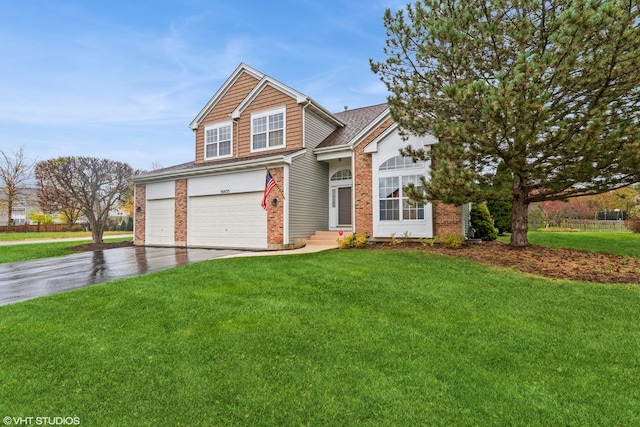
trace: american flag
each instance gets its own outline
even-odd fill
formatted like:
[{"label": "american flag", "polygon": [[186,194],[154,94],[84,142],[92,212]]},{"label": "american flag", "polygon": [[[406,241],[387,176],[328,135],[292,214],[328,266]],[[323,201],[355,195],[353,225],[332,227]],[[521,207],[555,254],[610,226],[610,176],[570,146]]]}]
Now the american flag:
[{"label": "american flag", "polygon": [[267,171],[266,177],[266,181],[263,198],[261,204],[262,208],[266,210],[267,210],[267,200],[268,196],[271,191],[276,185],[276,183],[269,172]]}]

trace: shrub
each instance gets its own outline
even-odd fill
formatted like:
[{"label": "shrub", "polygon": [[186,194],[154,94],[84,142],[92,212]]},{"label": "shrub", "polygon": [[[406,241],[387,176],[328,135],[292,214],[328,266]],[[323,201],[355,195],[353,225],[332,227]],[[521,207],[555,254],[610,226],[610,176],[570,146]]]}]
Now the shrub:
[{"label": "shrub", "polygon": [[421,241],[422,245],[425,246],[433,247],[437,241],[437,239],[435,238],[426,238],[422,240]]},{"label": "shrub", "polygon": [[471,210],[471,224],[475,231],[474,233],[474,237],[485,241],[496,240],[497,238],[498,230],[494,227],[494,223],[492,218],[486,205],[482,204],[474,204]]},{"label": "shrub", "polygon": [[487,202],[487,207],[490,213],[494,220],[494,224],[497,229],[500,235],[511,232],[512,210],[512,206],[511,202],[498,200],[497,200]]},{"label": "shrub", "polygon": [[367,233],[353,233],[353,234],[338,238],[337,241],[339,248],[343,249],[350,248],[357,248],[361,247],[365,245],[368,238]]},{"label": "shrub", "polygon": [[441,238],[440,241],[447,247],[452,249],[456,249],[460,248],[463,244],[465,240],[464,236],[460,234],[450,234],[452,235],[447,235]]},{"label": "shrub", "polygon": [[628,214],[628,218],[625,222],[625,226],[633,233],[640,233],[640,208],[636,207],[630,210]]}]

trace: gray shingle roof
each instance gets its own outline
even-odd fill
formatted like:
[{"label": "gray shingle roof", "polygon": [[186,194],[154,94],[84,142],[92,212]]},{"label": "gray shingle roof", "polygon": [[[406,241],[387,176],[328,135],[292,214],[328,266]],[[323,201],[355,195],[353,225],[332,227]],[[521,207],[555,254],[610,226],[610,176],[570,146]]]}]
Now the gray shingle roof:
[{"label": "gray shingle roof", "polygon": [[[357,135],[383,113],[389,107],[386,103],[374,105],[340,112],[331,114],[345,124],[345,126],[337,129],[326,138],[317,148],[331,147],[349,144],[353,139]],[[239,159],[234,158],[220,161],[196,164],[195,162],[189,162],[153,171],[144,172],[132,177],[132,181],[150,178],[156,176],[164,176],[168,174],[179,174],[200,169],[207,169],[216,165],[222,166],[240,161],[255,160],[275,155],[272,153],[267,153],[246,158]],[[288,156],[299,150],[291,150],[274,154]]]},{"label": "gray shingle roof", "polygon": [[374,120],[388,108],[388,104],[384,103],[371,106],[348,110],[332,114],[346,125],[337,129],[316,147],[321,148],[337,146],[347,144]]}]

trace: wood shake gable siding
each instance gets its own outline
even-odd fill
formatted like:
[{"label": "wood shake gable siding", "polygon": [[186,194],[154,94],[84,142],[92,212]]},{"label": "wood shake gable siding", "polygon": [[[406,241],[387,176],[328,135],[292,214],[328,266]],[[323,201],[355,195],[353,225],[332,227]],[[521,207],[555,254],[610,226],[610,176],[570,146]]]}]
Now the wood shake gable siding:
[{"label": "wood shake gable siding", "polygon": [[[230,114],[258,83],[260,81],[248,74],[243,73],[215,105],[198,126],[196,133],[196,152],[195,163],[201,163],[205,162],[204,157],[204,129],[207,125],[231,120]],[[238,142],[237,135],[237,130],[234,125],[233,135],[234,155],[237,151],[237,146]]]},{"label": "wood shake gable siding", "polygon": [[238,158],[248,157],[257,153],[251,153],[251,114],[265,111],[281,107],[286,107],[285,142],[286,146],[280,149],[275,149],[262,151],[259,153],[267,153],[276,154],[280,151],[286,151],[298,148],[302,148],[302,107],[291,97],[268,85],[267,85],[246,108],[241,114],[237,122],[237,139],[240,143],[236,148],[238,154]]}]

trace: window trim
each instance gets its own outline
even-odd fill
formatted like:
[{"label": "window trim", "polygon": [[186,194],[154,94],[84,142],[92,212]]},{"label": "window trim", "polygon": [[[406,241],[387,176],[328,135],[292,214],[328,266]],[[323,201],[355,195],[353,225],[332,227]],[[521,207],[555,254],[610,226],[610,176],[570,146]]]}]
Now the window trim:
[{"label": "window trim", "polygon": [[[389,158],[380,165],[378,170],[381,172],[394,171],[420,168],[418,169],[424,169],[425,165],[425,162],[420,160],[415,162],[408,157],[398,155]],[[402,163],[398,163],[398,159],[402,159]],[[393,164],[391,163],[393,160]]]},{"label": "window trim", "polygon": [[[378,198],[377,221],[385,223],[397,222],[411,222],[424,221],[425,213],[426,203],[419,204],[409,209],[422,210],[423,218],[404,218],[405,201],[411,200],[405,194],[404,188],[405,188],[404,182],[406,178],[412,178],[418,181],[425,176],[423,172],[416,170],[413,174],[410,169],[401,169],[380,170],[377,176],[378,183],[377,187],[378,191]],[[398,190],[399,192],[397,197],[382,197],[380,193],[380,182],[384,179],[394,179],[398,179]],[[398,219],[382,219],[382,202],[398,200]]]},{"label": "window trim", "polygon": [[[233,156],[233,133],[234,128],[233,125],[233,121],[229,120],[231,121],[219,122],[206,125],[205,124],[203,138],[204,136],[204,160],[215,160],[220,159],[229,158]],[[207,156],[207,149],[208,145],[210,145],[207,141],[207,132],[214,129],[218,132],[219,136],[219,129],[226,127],[230,127],[230,137],[228,141],[230,142],[230,147],[229,154],[219,155],[220,151],[220,142],[225,142],[218,140],[214,143],[218,146],[216,152],[219,153],[215,156]]]},{"label": "window trim", "polygon": [[[286,147],[286,124],[287,120],[286,111],[286,106],[251,113],[250,122],[250,153],[282,149]],[[282,129],[282,144],[275,146],[269,146],[269,133],[274,130],[269,129],[269,117],[277,114],[283,114]],[[260,134],[265,133],[267,134],[266,147],[260,148],[254,148],[254,119],[262,118],[262,117],[266,118],[266,122],[267,130],[264,132],[260,132]]]},{"label": "window trim", "polygon": [[344,168],[335,172],[330,178],[330,182],[350,181],[352,180],[352,174],[351,169],[348,168]]}]

